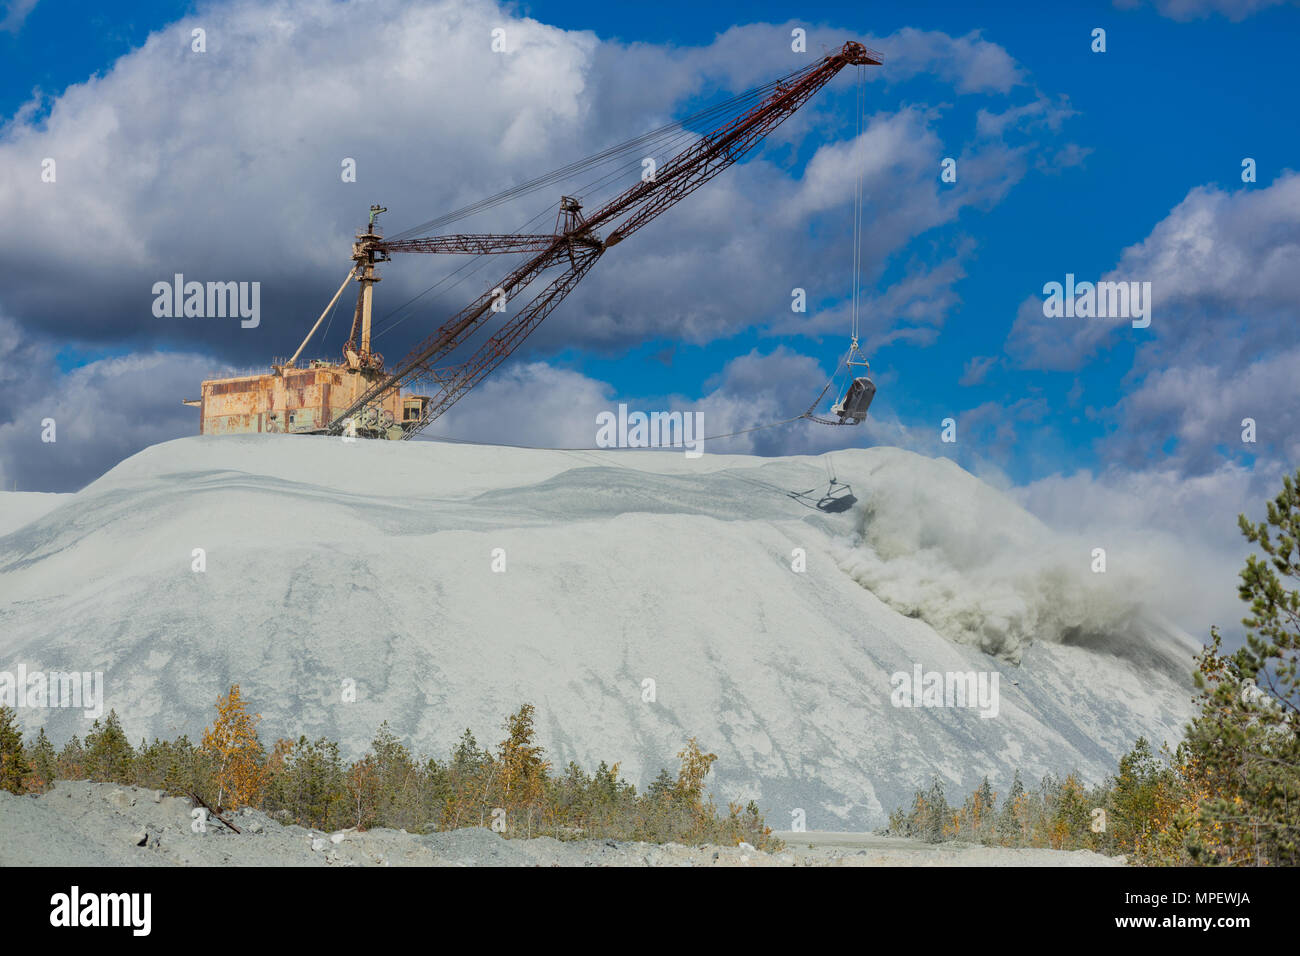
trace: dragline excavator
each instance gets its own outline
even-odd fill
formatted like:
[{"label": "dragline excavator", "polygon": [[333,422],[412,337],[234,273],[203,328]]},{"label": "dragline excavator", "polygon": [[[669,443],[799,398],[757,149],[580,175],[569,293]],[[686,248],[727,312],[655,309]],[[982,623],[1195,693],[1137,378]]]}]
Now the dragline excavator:
[{"label": "dragline excavator", "polygon": [[[186,403],[201,406],[201,434],[260,431],[410,439],[439,417],[509,356],[529,336],[594,266],[601,256],[752,151],[769,134],[845,67],[883,64],[881,55],[852,40],[840,50],[729,103],[749,108],[689,144],[654,172],[595,210],[584,210],[580,197],[562,196],[553,232],[537,234],[455,234],[385,239],[376,219],[386,209],[372,205],[368,225],[355,236],[350,272],[295,354],[267,374],[203,381],[201,399]],[[381,281],[375,267],[398,253],[453,254],[528,254],[525,261],[417,344],[391,370],[371,344],[374,283]],[[298,369],[298,357],[351,281],[360,284],[352,324],[341,364],[315,360]],[[866,378],[831,411],[844,424],[854,424],[866,415],[862,395]],[[464,360],[450,365],[440,364],[495,318],[501,325]],[[512,299],[538,279],[547,279],[545,286],[519,309]],[[714,107],[698,116],[716,121],[722,110]]]}]

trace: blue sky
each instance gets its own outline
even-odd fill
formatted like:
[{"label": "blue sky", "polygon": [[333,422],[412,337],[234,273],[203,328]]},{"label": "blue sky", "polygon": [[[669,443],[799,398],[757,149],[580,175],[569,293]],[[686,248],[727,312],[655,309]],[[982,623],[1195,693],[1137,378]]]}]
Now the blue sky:
[{"label": "blue sky", "polygon": [[[392,233],[807,64],[787,48],[792,25],[809,29],[809,50],[860,37],[887,56],[867,86],[867,131],[854,142],[852,71],[844,72],[755,156],[611,252],[521,352],[437,425],[437,435],[536,444],[590,444],[593,411],[613,406],[702,408],[713,432],[784,418],[808,405],[847,344],[852,172],[866,168],[865,338],[880,392],[863,429],[790,426],[719,449],[774,455],[890,443],[949,458],[1013,492],[1048,521],[1075,528],[1102,525],[1176,537],[1192,515],[1214,516],[1198,545],[1222,552],[1237,511],[1273,492],[1281,472],[1295,469],[1300,390],[1292,371],[1300,216],[1293,68],[1300,8],[1233,0],[1166,0],[1153,4],[781,4],[413,3],[138,3],[105,12],[101,5],[41,0],[10,11],[0,30],[0,210],[11,227],[3,249],[11,274],[0,294],[0,480],[27,490],[74,490],[152,441],[195,433],[192,410],[178,407],[205,375],[290,353],[347,266],[347,242],[370,202],[385,202]],[[267,319],[253,335],[229,325],[162,323],[149,313],[148,285],[175,272],[262,281]],[[1151,329],[1043,318],[1042,286],[1066,275],[1154,282]],[[490,279],[491,268],[445,299],[424,298],[380,346],[394,358]],[[452,266],[404,260],[385,265],[377,315],[426,288]],[[34,423],[56,410],[70,420],[58,453],[37,453]],[[490,59],[482,36],[495,23],[513,31],[509,62]],[[43,156],[60,159],[57,188],[30,175]],[[191,57],[186,38],[201,23],[211,35],[206,57]],[[337,181],[339,156],[357,157],[361,184]],[[789,312],[789,288],[810,288],[807,316]],[[959,156],[957,185],[938,182],[942,157]],[[1240,441],[1242,417],[1258,419],[1259,442]],[[512,407],[520,390],[542,397],[521,416]],[[348,90],[364,63],[371,99]],[[958,421],[958,443],[940,442],[941,421]],[[1257,161],[1257,182],[1241,182],[1243,157]],[[513,228],[502,218],[467,225],[486,232]],[[338,351],[341,316],[319,354]],[[1106,29],[1106,52],[1090,50],[1095,27]]]},{"label": "blue sky", "polygon": [[[1119,249],[1138,241],[1197,184],[1239,188],[1239,162],[1245,154],[1259,159],[1261,184],[1266,184],[1295,157],[1297,133],[1288,71],[1298,35],[1295,9],[1272,9],[1235,24],[1217,13],[1183,23],[1149,9],[1119,10],[1105,4],[1015,5],[979,10],[968,4],[934,3],[864,10],[859,5],[701,4],[659,3],[652,18],[635,6],[582,3],[521,4],[516,10],[567,30],[592,31],[605,40],[699,47],[738,23],[857,23],[879,36],[907,26],[961,36],[973,30],[1009,51],[1039,90],[1067,97],[1072,114],[1058,137],[1091,150],[1082,166],[1050,175],[1029,175],[990,210],[964,212],[959,227],[979,244],[966,276],[955,288],[962,300],[933,347],[884,349],[873,356],[873,365],[924,374],[926,388],[907,391],[906,413],[912,418],[942,418],[970,403],[970,391],[957,384],[970,356],[997,354],[1006,338],[1008,319],[1022,299],[1067,270],[1093,277],[1113,266]],[[69,86],[111,70],[116,59],[141,45],[148,35],[194,11],[194,4],[142,3],[107,11],[100,4],[38,2],[18,30],[0,34],[0,109],[11,118],[36,89],[55,99]],[[619,356],[584,357],[580,350],[561,353],[563,361],[614,380],[636,374],[639,392],[694,392],[696,383],[750,343],[747,334],[680,351],[673,367],[636,360],[672,343],[658,340],[634,348],[626,369]],[[1020,481],[1056,468],[1097,465],[1095,443],[1107,426],[1078,415],[1055,417],[1044,459],[1012,458],[1003,467]],[[989,375],[984,394],[1003,402],[1034,393],[1062,406],[1075,376],[1000,369]],[[1117,395],[1129,360],[1122,351],[1080,371],[1079,379],[1090,398]],[[921,79],[905,89],[909,101],[942,103],[946,90]],[[1090,31],[1098,25],[1108,30],[1106,54],[1090,52]],[[947,123],[958,136],[970,110],[956,109]],[[64,350],[64,356],[117,354],[111,350]],[[818,355],[829,363],[837,343]]]}]

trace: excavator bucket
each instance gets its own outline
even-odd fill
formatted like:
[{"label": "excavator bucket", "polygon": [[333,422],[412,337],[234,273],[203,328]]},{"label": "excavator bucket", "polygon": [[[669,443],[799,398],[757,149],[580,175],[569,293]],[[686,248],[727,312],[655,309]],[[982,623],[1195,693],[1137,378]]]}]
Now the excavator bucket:
[{"label": "excavator bucket", "polygon": [[859,424],[866,418],[868,409],[875,395],[876,387],[873,381],[865,376],[854,380],[842,400],[832,407],[832,412],[842,423]]}]

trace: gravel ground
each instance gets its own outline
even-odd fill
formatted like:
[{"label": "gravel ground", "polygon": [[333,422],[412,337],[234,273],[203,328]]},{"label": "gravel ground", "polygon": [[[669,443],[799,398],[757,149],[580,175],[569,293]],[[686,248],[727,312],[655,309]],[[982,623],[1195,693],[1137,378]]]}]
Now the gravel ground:
[{"label": "gravel ground", "polygon": [[244,832],[235,835],[213,820],[202,834],[193,831],[193,806],[188,799],[163,796],[161,792],[101,783],[61,782],[42,796],[15,796],[0,790],[0,866],[330,866],[955,866],[1123,866],[1123,861],[1084,851],[1019,850],[948,844],[939,846],[863,833],[816,833],[782,834],[788,849],[771,855],[746,847],[660,845],[609,841],[558,841],[552,838],[506,839],[484,828],[470,828],[423,836],[389,829],[330,833],[283,825],[258,811],[241,811],[227,817]]}]

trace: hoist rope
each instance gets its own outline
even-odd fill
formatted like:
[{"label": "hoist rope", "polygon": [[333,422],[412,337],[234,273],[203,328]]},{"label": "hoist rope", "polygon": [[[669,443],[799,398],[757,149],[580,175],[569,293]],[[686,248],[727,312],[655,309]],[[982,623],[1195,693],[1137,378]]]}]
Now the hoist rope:
[{"label": "hoist rope", "polygon": [[[854,204],[852,287],[851,326],[851,341],[856,344],[859,332],[859,300],[861,241],[862,195],[862,171],[863,163],[859,162],[855,181]],[[851,158],[859,149],[862,135],[862,123],[865,100],[864,80],[865,68],[859,65],[856,110],[856,134],[850,154]]]},{"label": "hoist rope", "polygon": [[711,133],[719,117],[747,112],[750,106],[768,95],[780,85],[794,82],[802,75],[820,67],[820,63],[814,63],[767,83],[700,111],[680,121],[674,122],[610,147],[592,155],[418,225],[394,236],[393,240],[403,239],[447,225],[534,191],[561,182],[594,167],[616,160],[623,154],[640,149],[662,137],[707,124]]},{"label": "hoist rope", "polygon": [[[728,113],[743,115],[751,101],[768,92],[782,81],[778,80],[748,92],[677,123],[668,125],[629,142],[631,147],[643,152],[645,147],[651,147],[653,151],[673,155],[698,135],[685,126]],[[372,340],[376,339],[390,331],[414,314],[399,315],[404,309],[460,274],[441,294],[447,293],[478,273],[490,262],[491,256],[479,253],[432,285],[378,318]],[[615,192],[610,187],[625,175],[643,165],[644,156],[636,155],[628,162],[578,188],[576,194],[587,197],[591,189],[601,190],[597,195],[604,196]],[[395,238],[402,238],[431,227],[464,218],[482,209],[465,207],[464,209],[404,232]],[[516,230],[517,233],[525,233],[559,205],[556,199]],[[602,165],[606,161],[596,163],[580,162],[561,169],[575,174]],[[613,155],[617,152],[628,153],[630,148],[625,144],[603,152]],[[485,208],[496,205],[504,194],[483,201]],[[399,316],[382,329],[377,326],[394,316]],[[554,179],[556,174],[548,174],[544,179]],[[526,189],[519,193],[530,192],[535,189]],[[554,185],[553,181],[541,185]],[[786,78],[796,76],[801,70]]]},{"label": "hoist rope", "polygon": [[[488,254],[478,254],[429,287],[388,312],[378,320],[376,324],[386,321],[466,269],[473,267],[445,289],[441,294],[445,294],[480,272],[488,265],[492,256]],[[611,191],[607,187],[615,180],[641,165],[642,159],[638,157],[627,164],[593,180],[576,190],[580,196],[592,189]],[[555,200],[516,230],[517,233],[525,233],[534,225],[556,209],[559,201]],[[687,132],[668,139],[655,148],[662,150],[674,150],[677,145],[695,135]],[[380,337],[398,326],[414,313],[408,313],[398,317],[388,325],[372,333],[372,340]]]}]

